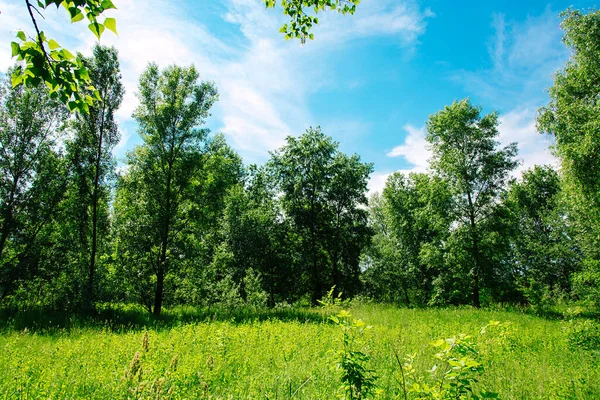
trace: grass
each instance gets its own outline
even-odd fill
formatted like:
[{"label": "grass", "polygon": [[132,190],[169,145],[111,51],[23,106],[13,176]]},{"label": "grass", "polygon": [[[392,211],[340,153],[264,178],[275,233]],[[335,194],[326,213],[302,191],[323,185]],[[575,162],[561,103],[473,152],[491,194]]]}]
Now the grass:
[{"label": "grass", "polygon": [[[196,399],[333,399],[339,392],[338,372],[332,366],[332,353],[340,347],[340,329],[327,321],[326,315],[334,310],[281,309],[276,311],[243,309],[234,311],[181,308],[167,310],[163,318],[156,320],[139,310],[126,307],[103,307],[95,317],[40,316],[36,314],[5,316],[0,330],[0,399],[58,399],[71,398],[94,399],[147,398]],[[551,398],[600,399],[600,355],[597,349],[570,345],[568,322],[507,311],[461,309],[401,309],[378,305],[357,305],[350,308],[351,314],[374,326],[361,341],[364,351],[372,357],[368,366],[378,374],[377,386],[382,390],[381,399],[402,398],[398,383],[399,370],[392,354],[392,346],[401,354],[416,354],[415,368],[424,374],[434,363],[432,341],[464,333],[473,335],[477,342],[480,360],[485,368],[477,385],[499,393],[503,399]],[[482,336],[479,331],[491,320],[510,323],[502,329],[490,329]]]}]

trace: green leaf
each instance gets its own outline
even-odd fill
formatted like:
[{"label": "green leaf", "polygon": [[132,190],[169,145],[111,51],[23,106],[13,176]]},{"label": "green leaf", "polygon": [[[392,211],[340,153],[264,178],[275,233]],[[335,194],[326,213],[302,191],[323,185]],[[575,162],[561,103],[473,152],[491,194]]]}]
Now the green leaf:
[{"label": "green leaf", "polygon": [[16,35],[17,37],[23,41],[26,41],[26,36],[24,32],[22,31],[18,31]]},{"label": "green leaf", "polygon": [[75,58],[75,56],[66,49],[63,48],[60,52],[61,52],[64,58],[68,60],[71,60]]},{"label": "green leaf", "polygon": [[17,86],[22,83],[23,79],[23,77],[14,73],[13,73],[11,77],[11,81],[13,88]]},{"label": "green leaf", "polygon": [[10,57],[14,57],[19,55],[20,53],[20,49],[19,44],[15,42],[11,42],[12,56]]},{"label": "green leaf", "polygon": [[52,50],[56,50],[60,48],[61,47],[55,40],[51,39],[50,40],[48,43],[49,48]]},{"label": "green leaf", "polygon": [[88,26],[88,27],[95,35],[99,40],[102,34],[105,29],[104,25],[99,23],[90,23]]},{"label": "green leaf", "polygon": [[75,23],[80,21],[84,19],[84,15],[78,9],[77,11],[79,12],[75,14],[75,15],[71,17],[71,23]]},{"label": "green leaf", "polygon": [[115,33],[115,35],[118,35],[117,30],[116,23],[116,19],[114,18],[106,18],[104,21],[104,26],[108,29]]},{"label": "green leaf", "polygon": [[103,0],[101,4],[101,7],[105,10],[112,9],[116,9],[116,7],[111,0]]}]

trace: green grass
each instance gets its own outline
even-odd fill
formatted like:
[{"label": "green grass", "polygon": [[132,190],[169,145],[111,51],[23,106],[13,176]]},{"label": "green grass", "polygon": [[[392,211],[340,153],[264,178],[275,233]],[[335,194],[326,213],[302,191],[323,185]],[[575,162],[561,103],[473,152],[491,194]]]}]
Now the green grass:
[{"label": "green grass", "polygon": [[[29,315],[5,316],[0,337],[0,399],[60,399],[71,398],[94,399],[149,398],[193,399],[197,398],[230,399],[333,399],[338,392],[337,371],[331,367],[332,352],[340,348],[340,329],[326,320],[327,311],[294,309],[274,311],[235,310],[232,314],[222,310],[197,310],[186,308],[168,310],[163,318],[155,320],[140,310],[122,307],[114,309],[104,308],[94,318]],[[546,319],[515,312],[465,309],[403,309],[374,305],[351,306],[351,313],[374,327],[361,340],[363,348],[371,357],[369,365],[378,375],[377,386],[383,390],[382,399],[401,398],[397,381],[399,370],[390,350],[393,346],[400,354],[417,353],[415,365],[425,376],[434,363],[432,341],[464,333],[474,335],[479,351],[479,359],[485,366],[478,385],[499,393],[503,399],[551,398],[600,399],[600,356],[597,350],[569,346],[568,323],[555,319]],[[480,331],[491,319],[510,323],[505,329],[490,329],[482,336]],[[139,362],[142,373],[130,378],[132,362],[137,351],[140,355]],[[144,332],[148,332],[148,351],[143,348]]]}]

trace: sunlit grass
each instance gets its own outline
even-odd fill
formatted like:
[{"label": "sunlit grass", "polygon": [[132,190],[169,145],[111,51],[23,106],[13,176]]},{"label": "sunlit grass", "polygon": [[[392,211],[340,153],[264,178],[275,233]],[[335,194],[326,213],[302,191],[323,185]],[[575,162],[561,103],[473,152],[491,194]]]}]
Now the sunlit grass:
[{"label": "sunlit grass", "polygon": [[[330,311],[320,310],[292,309],[275,311],[237,310],[195,310],[191,308],[168,310],[162,320],[155,320],[139,309],[101,310],[100,317],[90,321],[66,316],[61,327],[54,327],[47,321],[25,328],[27,318],[7,320],[0,338],[0,395],[4,398],[96,398],[105,399],[128,398],[163,398],[289,399],[330,399],[335,397],[339,385],[336,373],[331,367],[332,351],[340,345],[340,331],[324,317]],[[464,333],[477,337],[480,359],[486,367],[479,384],[499,393],[502,398],[598,398],[600,394],[600,364],[597,351],[569,347],[565,322],[511,312],[468,309],[402,309],[373,305],[351,306],[352,314],[373,326],[365,338],[366,350],[371,356],[370,366],[379,377],[377,383],[383,391],[383,398],[398,398],[397,366],[390,351],[393,346],[400,354],[417,353],[416,366],[425,373],[434,363],[431,341]],[[490,330],[483,336],[479,331],[491,320],[511,323],[503,332]],[[132,361],[139,352],[139,370],[131,374]],[[144,332],[148,332],[148,351],[143,346]]]}]

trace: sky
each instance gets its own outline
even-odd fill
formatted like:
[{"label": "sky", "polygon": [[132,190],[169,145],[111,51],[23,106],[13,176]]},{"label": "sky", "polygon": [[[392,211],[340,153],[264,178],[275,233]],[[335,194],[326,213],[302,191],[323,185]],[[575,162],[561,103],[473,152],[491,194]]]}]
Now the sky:
[{"label": "sky", "polygon": [[[319,126],[339,143],[341,151],[359,154],[363,161],[375,163],[369,186],[370,191],[381,191],[388,175],[396,171],[427,171],[429,155],[425,138],[425,124],[429,116],[455,101],[468,97],[486,113],[497,111],[500,117],[499,140],[502,144],[518,142],[520,165],[518,172],[537,164],[556,163],[549,150],[551,137],[536,132],[535,121],[537,109],[547,103],[553,74],[565,63],[569,54],[562,42],[559,13],[568,7],[586,10],[596,7],[597,3],[588,1],[520,1],[362,0],[353,16],[344,16],[329,12],[320,16],[314,40],[302,45],[299,41],[285,40],[278,28],[287,20],[280,9],[265,9],[263,0],[112,0],[118,8],[105,14],[117,18],[118,37],[107,30],[100,43],[118,48],[126,94],[118,116],[122,139],[113,152],[120,159],[140,141],[132,114],[137,105],[137,79],[150,61],[162,66],[194,64],[203,80],[214,81],[220,96],[207,123],[212,132],[221,132],[246,163],[265,163],[271,152],[281,147],[289,135],[301,135],[307,128]],[[95,38],[84,23],[69,24],[67,11],[46,9],[40,28],[66,48],[90,55]],[[6,71],[12,64],[10,45],[17,29],[33,30],[22,0],[0,0],[0,71]]]}]

